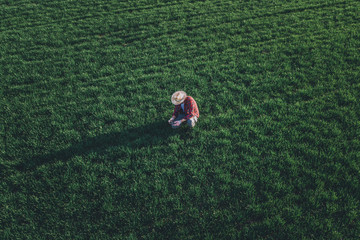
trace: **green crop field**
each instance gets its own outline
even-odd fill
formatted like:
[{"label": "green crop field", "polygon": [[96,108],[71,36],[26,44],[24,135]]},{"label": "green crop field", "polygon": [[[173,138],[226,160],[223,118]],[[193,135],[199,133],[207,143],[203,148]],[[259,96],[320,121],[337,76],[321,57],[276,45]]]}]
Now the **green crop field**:
[{"label": "green crop field", "polygon": [[[356,0],[242,0],[171,1],[167,0],[0,0],[0,239],[308,239],[360,239],[360,2]],[[195,99],[201,115],[194,129],[185,125],[173,130],[167,122],[175,108],[169,99],[176,90],[183,90]]]}]

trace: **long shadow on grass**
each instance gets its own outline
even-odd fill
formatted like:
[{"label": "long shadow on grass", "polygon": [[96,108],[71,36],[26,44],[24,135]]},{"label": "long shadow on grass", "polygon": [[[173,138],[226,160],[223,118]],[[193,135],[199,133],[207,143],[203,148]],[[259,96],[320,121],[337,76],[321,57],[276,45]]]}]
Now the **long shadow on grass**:
[{"label": "long shadow on grass", "polygon": [[125,130],[121,132],[116,132],[107,134],[103,134],[95,137],[87,137],[80,142],[76,143],[65,149],[42,155],[33,156],[16,166],[18,171],[31,171],[44,164],[48,164],[59,160],[66,161],[74,156],[85,155],[92,152],[99,153],[103,153],[110,147],[119,147],[123,146],[132,149],[137,149],[142,147],[166,144],[168,138],[173,135],[180,134],[180,138],[186,138],[191,130],[184,126],[178,129],[172,129],[170,125],[165,121],[159,121],[143,126]]}]

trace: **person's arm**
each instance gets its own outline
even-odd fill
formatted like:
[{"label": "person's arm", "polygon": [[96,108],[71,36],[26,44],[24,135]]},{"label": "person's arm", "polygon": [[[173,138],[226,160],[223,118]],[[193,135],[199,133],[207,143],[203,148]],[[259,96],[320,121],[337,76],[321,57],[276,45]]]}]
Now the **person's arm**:
[{"label": "person's arm", "polygon": [[173,117],[170,118],[168,122],[170,124],[172,124],[175,119],[174,115]]},{"label": "person's arm", "polygon": [[172,116],[174,119],[178,116],[180,109],[180,105],[176,105],[173,112]]},{"label": "person's arm", "polygon": [[181,105],[176,105],[174,109],[174,111],[172,115],[172,116],[168,121],[169,124],[172,124],[174,120],[175,120],[179,113],[180,109],[179,106]]},{"label": "person's arm", "polygon": [[179,121],[182,123],[186,121],[188,120],[184,118]]},{"label": "person's arm", "polygon": [[188,100],[186,105],[188,106],[186,110],[186,115],[184,119],[183,120],[183,121],[187,121],[188,119],[192,118],[194,114],[193,115],[194,104],[194,100],[192,99],[190,99]]}]

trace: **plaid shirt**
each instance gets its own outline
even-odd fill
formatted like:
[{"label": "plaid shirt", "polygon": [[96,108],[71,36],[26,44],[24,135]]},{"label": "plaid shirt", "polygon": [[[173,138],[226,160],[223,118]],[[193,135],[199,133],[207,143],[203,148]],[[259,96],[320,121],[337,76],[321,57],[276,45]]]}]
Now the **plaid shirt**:
[{"label": "plaid shirt", "polygon": [[[187,96],[184,101],[184,111],[186,115],[185,118],[187,120],[193,117],[194,116],[199,117],[199,114],[198,107],[195,101],[191,96]],[[181,108],[181,104],[177,105],[175,105],[175,108],[172,116],[176,118],[178,116],[182,109]]]}]

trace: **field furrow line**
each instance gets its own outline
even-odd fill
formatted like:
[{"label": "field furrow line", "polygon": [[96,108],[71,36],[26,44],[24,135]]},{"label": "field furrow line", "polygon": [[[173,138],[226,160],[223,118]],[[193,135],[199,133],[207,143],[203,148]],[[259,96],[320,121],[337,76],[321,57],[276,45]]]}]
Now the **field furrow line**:
[{"label": "field furrow line", "polygon": [[[50,22],[48,20],[46,24],[45,24],[43,20],[36,22],[27,21],[27,23],[22,25],[12,26],[12,30],[7,30],[10,31],[21,30],[21,28],[27,28],[25,29],[36,27],[45,27],[50,25],[54,25],[56,23],[61,23],[61,25],[63,25],[67,23],[73,23],[79,20],[94,19],[100,18],[102,17],[109,16],[109,14],[116,13],[124,12],[127,10],[114,10],[112,11],[108,11],[96,12],[96,14],[88,14],[80,16],[70,18],[66,18],[65,22],[64,19],[54,20]],[[188,10],[183,8],[188,6],[189,5],[184,5],[180,3],[176,4],[172,3],[173,4],[168,4],[169,6],[180,5],[181,5],[184,11],[179,12],[176,12],[178,19],[179,19],[185,15],[186,18],[186,12],[188,15]],[[161,19],[161,22],[166,21],[172,21],[171,19],[169,20],[162,18],[162,16],[157,13],[153,15],[147,15],[150,19],[155,16],[156,18]],[[139,17],[134,17],[130,18],[126,18],[121,20],[128,20],[124,22],[138,21],[137,22],[139,21]],[[39,13],[39,14],[47,16],[51,16],[53,14],[46,12],[48,13],[42,14],[44,13]],[[159,20],[155,21],[154,20],[154,24],[159,23]],[[66,11],[67,15],[70,12],[67,8]],[[171,16],[172,18],[176,17],[176,15],[172,14]],[[78,13],[74,11],[74,15],[78,15]],[[166,5],[159,7],[162,8],[168,6]],[[205,12],[202,14],[206,14],[206,12],[207,11],[201,10]],[[219,5],[221,5],[221,1],[219,1]],[[1,20],[3,20],[3,21],[7,20],[6,18]],[[166,13],[166,16],[168,16],[168,13]],[[11,17],[9,20],[13,20]],[[3,31],[6,32],[6,29]],[[129,14],[130,16],[133,14]],[[141,15],[139,14],[139,16],[143,16]],[[1,27],[0,30],[2,30]],[[128,28],[123,28],[126,29]]]},{"label": "field furrow line", "polygon": [[[269,39],[260,40],[244,39],[248,41],[242,41],[240,46],[236,42],[230,42],[232,41],[227,42],[228,46],[233,45],[233,47],[228,47],[223,50],[231,50],[236,51],[241,46],[255,47],[261,45],[272,42],[275,43],[283,42],[281,43],[290,42],[287,40],[294,38],[305,38],[311,36],[312,40],[320,40],[322,35],[328,31],[324,30],[319,30],[315,32],[309,32],[301,34],[294,34],[284,37],[280,37]],[[203,55],[198,55],[198,48],[195,44],[188,48],[181,48],[179,52],[192,54],[196,55],[195,60],[204,56],[208,56],[212,54],[212,53],[207,54]],[[157,51],[146,51],[142,54],[150,55],[155,54]],[[170,56],[166,53],[162,54],[157,54],[157,56],[166,58],[164,57]],[[240,56],[244,56],[248,54],[246,51],[244,52],[237,52]],[[134,61],[143,59],[143,57],[140,57],[131,59]],[[348,25],[349,27],[359,25],[356,23]],[[262,48],[257,51],[262,52]],[[200,39],[199,41],[206,40],[204,39]],[[160,41],[163,39],[158,39],[156,40]],[[148,62],[144,59],[144,63]],[[340,29],[342,26],[337,27]],[[143,65],[139,68],[144,67]],[[190,50],[194,50],[193,52]],[[337,31],[340,32],[341,30]]]},{"label": "field furrow line", "polygon": [[[40,103],[36,103],[36,105],[34,105],[32,109],[29,109],[28,114],[33,115],[37,115],[52,106],[56,106],[57,109],[65,109],[69,107],[69,103],[67,102],[63,104],[59,104],[58,102],[53,102],[49,104],[48,102],[43,102],[43,101]],[[339,89],[335,89],[330,91],[325,92],[321,95],[317,95],[316,98],[313,98],[309,100],[304,100],[298,101],[301,105],[305,103],[306,104],[310,104],[313,102],[320,101],[324,99],[328,99],[329,97],[333,96],[333,94],[339,91]],[[98,99],[96,98],[87,98],[80,101],[78,100],[74,101],[72,105],[74,106],[77,105],[83,106],[84,104],[87,105],[91,104],[98,103]],[[267,102],[267,99],[265,99],[259,102],[249,104],[247,107],[250,110],[254,110],[258,108],[260,106]],[[306,87],[298,89],[294,92],[295,93],[304,90],[309,89]],[[285,98],[284,100],[287,104],[292,105],[290,102],[289,104]],[[85,94],[86,90],[84,88],[85,92],[83,90],[82,94]],[[47,90],[42,94],[48,94]],[[237,93],[235,90],[234,94],[237,95]],[[252,91],[251,88],[250,91]]]},{"label": "field furrow line", "polygon": [[[135,17],[135,18],[126,19],[125,18],[123,22],[119,22],[119,24],[128,24],[131,22],[137,22],[136,25],[141,27],[148,26],[148,27],[153,26],[157,26],[160,24],[164,25],[165,23],[169,23],[169,25],[173,25],[170,23],[176,23],[179,21],[177,20],[185,19],[188,21],[192,19],[193,18],[198,18],[202,16],[212,17],[210,16],[223,12],[221,11],[211,11],[213,12],[196,13],[192,14],[190,13],[186,13],[186,15],[182,15],[178,14],[178,16],[176,16],[172,15],[171,18],[162,19],[161,21],[158,20],[143,22],[144,23],[138,22],[139,19]],[[44,28],[50,25],[54,27],[54,23],[61,23],[61,25],[63,25],[69,23],[75,23],[80,24],[85,23],[87,19],[95,19],[92,17],[100,17],[105,16],[100,13],[96,16],[92,15],[87,15],[70,19],[71,20],[67,19],[65,22],[61,20],[54,22],[50,24],[42,24],[34,25],[31,23],[27,23],[28,25],[24,27],[28,30],[29,30],[29,26],[31,28],[42,27]],[[130,29],[127,27],[125,27],[121,29],[118,29],[114,32],[111,33],[119,33],[126,32]],[[3,33],[10,32],[18,31],[20,30],[16,27],[12,27],[12,29],[10,30],[6,30],[2,31]],[[159,17],[158,15],[154,15],[154,16]],[[91,27],[91,25],[90,25],[86,27]],[[148,17],[152,17],[151,15]],[[2,30],[1,27],[0,30]],[[77,21],[80,20],[82,21]]]},{"label": "field furrow line", "polygon": [[[79,20],[92,19],[100,17],[103,17],[109,14],[109,12],[99,12],[94,15],[95,14],[79,16],[81,17],[67,18],[65,22],[63,19],[46,23],[47,24],[43,24],[43,21],[39,22],[39,24],[33,23],[29,22],[21,26],[13,26],[12,30],[6,30],[6,28],[3,32],[11,31],[15,31],[14,28],[17,31],[20,30],[19,27],[22,28],[22,27],[26,28],[31,27],[44,27],[50,25],[54,25],[54,23],[61,23],[62,25],[65,23],[71,23]],[[328,4],[316,5],[300,8],[294,8],[272,13],[265,13],[261,15],[257,14],[250,16],[246,18],[238,19],[239,20],[247,20],[252,19],[269,17],[276,16],[282,14],[301,12],[308,10],[313,10],[345,4],[347,2],[338,2],[336,3]],[[184,16],[179,13],[178,18],[178,19],[182,19]],[[155,21],[152,23],[148,23],[148,25],[156,24],[160,21]],[[193,16],[197,16],[197,14],[192,14],[188,15],[191,17]],[[134,21],[138,20],[137,18],[133,18]],[[165,22],[168,21],[175,21],[173,20],[165,20]],[[133,19],[129,18],[131,19],[126,19],[130,21]],[[204,12],[203,15],[204,15],[208,14]],[[234,20],[229,20],[228,23],[232,21]],[[214,12],[212,13],[216,12],[218,11],[212,11]],[[159,15],[155,16],[159,17]],[[124,30],[126,29],[128,28],[124,28]],[[186,12],[181,12],[184,13]]]},{"label": "field furrow line", "polygon": [[[125,44],[130,44],[135,42],[142,41],[141,42],[151,38],[156,38],[163,35],[171,36],[172,35],[190,31],[192,32],[199,31],[203,29],[208,29],[210,25],[211,26],[216,25],[218,26],[211,29],[212,30],[218,29],[220,30],[223,25],[229,24],[233,24],[237,22],[242,22],[248,20],[252,20],[261,18],[265,18],[272,17],[277,15],[277,13],[272,13],[274,14],[269,14],[261,16],[256,17],[250,16],[251,17],[232,18],[234,19],[219,22],[211,23],[198,24],[183,26],[180,27],[175,29],[171,29],[166,32],[161,32],[154,34],[135,33],[131,35],[128,35],[122,39],[125,41]],[[117,33],[112,33],[113,36],[117,36]],[[313,15],[317,14],[315,11]],[[317,20],[312,20],[315,21]]]},{"label": "field furrow line", "polygon": [[[153,69],[157,67],[170,67],[175,66],[183,61],[184,55],[180,56],[177,54],[170,55],[166,53],[162,54],[158,54],[156,61],[157,64],[149,66],[149,62],[155,63],[151,56],[149,58],[139,57],[131,58],[131,62],[129,67],[134,71],[140,70],[142,69],[145,73],[149,69]],[[190,61],[194,63],[194,69],[199,65],[195,65],[199,60],[208,58],[211,56],[215,57],[213,52],[208,52],[205,54],[199,54],[198,49],[195,45],[190,47],[186,47],[179,49],[181,53],[186,53],[186,59],[190,59]],[[261,46],[270,42],[277,43],[282,42],[286,43],[289,39],[294,38],[306,38],[308,34],[300,34],[296,35],[293,35],[286,37],[281,38],[264,40],[260,41],[253,41],[249,44],[244,44],[243,46],[251,47],[256,50],[258,46]],[[239,45],[233,44],[233,47],[228,47],[223,50],[226,51],[235,51],[239,57],[248,55],[248,51],[239,51]],[[320,30],[311,34],[312,41],[315,41],[321,39],[323,34],[327,34],[325,30]],[[29,83],[23,85],[27,87],[37,86],[37,83]],[[31,65],[37,63],[28,62],[27,65]],[[144,55],[153,55],[148,52]],[[262,49],[258,49],[258,53],[262,51]],[[191,56],[195,55],[195,58],[191,57]],[[123,61],[119,60],[119,64]],[[10,86],[10,91],[13,87]],[[355,22],[354,26],[357,25]],[[91,51],[88,52],[91,54]],[[15,85],[14,88],[17,88]],[[63,62],[59,62],[60,64]],[[93,81],[97,81],[96,79]],[[340,32],[341,30],[337,31]],[[174,60],[167,60],[172,59]],[[351,27],[351,25],[348,26]]]},{"label": "field furrow line", "polygon": [[[150,58],[139,57],[137,58],[132,58],[131,61],[134,66],[130,67],[133,71],[142,70],[145,72],[149,69],[152,69],[157,67],[161,67],[163,68],[175,66],[183,61],[183,56],[173,55],[169,55],[166,53],[162,54],[157,54],[158,59],[156,61],[158,65],[153,65],[149,66],[149,62],[153,63],[154,61]],[[196,69],[198,65],[202,65],[202,59],[207,59],[211,56],[214,56],[214,52],[208,52],[205,54],[199,54],[197,46],[192,46],[189,48],[185,47],[179,49],[180,52],[185,53],[189,56],[185,59],[189,59],[194,65],[192,66]],[[244,44],[243,46],[251,47],[256,50],[258,46],[261,46],[270,42],[279,43],[279,41],[286,43],[289,39],[294,38],[306,38],[308,34],[300,34],[296,35],[292,35],[287,37],[258,41],[253,41],[249,44]],[[9,90],[13,89],[22,88],[29,88],[41,86],[43,83],[31,83],[13,86],[9,86]],[[238,45],[233,47],[229,47],[223,50],[226,51],[235,51],[239,57],[248,55],[247,51],[239,51]],[[313,42],[317,38],[321,38],[326,31],[327,30],[321,30],[316,32],[312,32],[311,36]],[[81,83],[80,86],[92,85],[96,82],[99,83],[103,77],[93,79],[85,83]],[[53,78],[54,83],[65,81],[60,78],[57,80]],[[166,60],[172,57],[176,59],[174,60],[170,61]],[[114,75],[119,77],[124,74],[124,72],[118,75]],[[153,55],[150,53],[146,52],[145,55]],[[258,53],[262,51],[262,49],[258,49]],[[32,65],[29,61],[27,64]],[[197,57],[189,57],[194,55]],[[76,77],[78,75],[72,75]],[[352,25],[357,25],[356,23]]]}]

